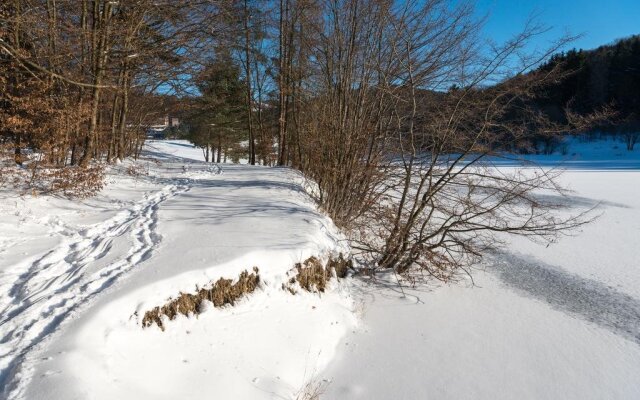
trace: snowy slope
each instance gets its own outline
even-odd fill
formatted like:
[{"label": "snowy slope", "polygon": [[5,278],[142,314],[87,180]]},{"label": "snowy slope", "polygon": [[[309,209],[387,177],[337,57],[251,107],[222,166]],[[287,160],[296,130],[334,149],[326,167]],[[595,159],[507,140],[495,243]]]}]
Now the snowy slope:
[{"label": "snowy slope", "polygon": [[[22,238],[30,257],[23,257],[6,247],[2,257],[2,379],[7,398],[48,399],[146,399],[206,398],[214,394],[222,398],[291,398],[331,360],[339,339],[355,322],[348,293],[336,283],[326,295],[300,294],[295,297],[280,288],[293,264],[308,257],[341,250],[340,237],[330,220],[318,213],[302,189],[300,177],[292,170],[226,165],[221,168],[199,162],[199,151],[182,142],[151,142],[146,153],[162,160],[160,165],[148,162],[149,176],[138,178],[140,185],[116,173],[107,193],[84,204],[55,200],[2,198],[3,207],[15,207],[16,213],[38,215],[21,223],[18,215],[3,226],[2,241],[13,244]],[[197,318],[181,317],[168,323],[165,333],[154,326],[142,330],[139,319],[144,312],[183,292],[191,292],[221,277],[232,278],[257,265],[263,284],[259,290],[232,308],[207,310]]]}]

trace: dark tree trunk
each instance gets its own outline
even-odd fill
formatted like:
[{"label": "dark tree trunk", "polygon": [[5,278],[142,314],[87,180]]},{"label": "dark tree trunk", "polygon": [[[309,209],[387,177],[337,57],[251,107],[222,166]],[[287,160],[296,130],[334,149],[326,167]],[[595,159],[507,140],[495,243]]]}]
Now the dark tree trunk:
[{"label": "dark tree trunk", "polygon": [[222,143],[221,136],[219,133],[217,136],[218,140],[217,149],[217,163],[221,163],[221,159]]},{"label": "dark tree trunk", "polygon": [[17,135],[16,136],[16,141],[15,145],[14,158],[15,162],[18,166],[23,164],[23,160],[21,150],[21,135],[19,134]]}]

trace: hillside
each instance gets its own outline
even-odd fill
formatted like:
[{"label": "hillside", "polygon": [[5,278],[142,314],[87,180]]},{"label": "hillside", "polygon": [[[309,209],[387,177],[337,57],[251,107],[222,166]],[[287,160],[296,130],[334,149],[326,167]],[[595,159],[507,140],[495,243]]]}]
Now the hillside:
[{"label": "hillside", "polygon": [[566,78],[548,87],[539,95],[539,104],[553,114],[560,115],[563,108],[567,105],[576,112],[585,115],[610,105],[617,113],[612,119],[611,123],[596,127],[594,129],[606,129],[614,133],[640,130],[640,36],[636,35],[590,50],[572,50],[553,56],[550,61],[538,69],[544,73],[557,65],[566,74]]}]

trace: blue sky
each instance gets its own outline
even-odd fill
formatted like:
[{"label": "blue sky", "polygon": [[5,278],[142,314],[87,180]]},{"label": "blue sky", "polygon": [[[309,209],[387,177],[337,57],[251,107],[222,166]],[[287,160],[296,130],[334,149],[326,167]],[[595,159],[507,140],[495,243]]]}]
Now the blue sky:
[{"label": "blue sky", "polygon": [[528,17],[533,13],[538,14],[538,21],[553,29],[538,39],[535,45],[544,47],[547,42],[562,36],[565,32],[584,35],[573,43],[570,47],[590,49],[633,34],[640,34],[640,0],[536,0],[477,0],[477,15],[488,15],[488,19],[485,29],[485,35],[501,43],[521,30]]}]

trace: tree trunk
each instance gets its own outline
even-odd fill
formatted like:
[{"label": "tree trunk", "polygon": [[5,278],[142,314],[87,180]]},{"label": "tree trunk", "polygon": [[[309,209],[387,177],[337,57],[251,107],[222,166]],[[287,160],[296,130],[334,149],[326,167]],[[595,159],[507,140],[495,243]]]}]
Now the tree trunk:
[{"label": "tree trunk", "polygon": [[122,100],[119,123],[118,124],[118,140],[117,157],[121,160],[125,158],[125,152],[126,130],[126,120],[129,102],[129,80],[128,75],[127,66],[126,63],[124,67],[123,78],[123,83],[122,88],[123,92],[122,96]]},{"label": "tree trunk", "polygon": [[255,68],[254,68],[256,75],[256,87],[258,100],[257,103],[257,112],[258,122],[259,136],[260,155],[262,159],[263,165],[270,165],[270,148],[272,147],[272,143],[271,138],[267,138],[265,131],[262,109],[262,83],[259,76],[260,71],[258,67],[257,60],[255,60]]},{"label": "tree trunk", "polygon": [[14,155],[14,160],[17,165],[21,165],[23,164],[23,160],[21,152],[21,135],[17,133],[16,138],[15,148]]},{"label": "tree trunk", "polygon": [[285,76],[287,68],[287,48],[286,44],[287,38],[287,23],[289,11],[289,0],[280,0],[279,40],[278,88],[279,92],[279,112],[278,151],[278,165],[282,166],[286,165],[286,151],[287,147],[286,138],[286,132],[287,126],[286,122],[287,112],[287,97],[286,78]]},{"label": "tree trunk", "polygon": [[244,0],[244,19],[243,19],[245,34],[245,71],[246,79],[247,101],[247,118],[249,141],[249,162],[251,165],[255,165],[255,143],[252,117],[253,119],[252,100],[251,73],[250,45],[249,16],[248,1]]},{"label": "tree trunk", "polygon": [[[221,136],[218,132],[217,139],[218,139],[217,150],[217,161],[215,161],[219,164],[221,162],[221,158],[222,144]],[[225,156],[226,158],[226,153]]]},{"label": "tree trunk", "polygon": [[101,13],[100,8],[100,1],[94,0],[93,15],[92,38],[92,56],[94,77],[92,94],[91,96],[92,106],[88,132],[85,138],[85,150],[83,155],[79,162],[80,166],[87,166],[94,153],[98,123],[98,116],[101,91],[107,58],[107,40],[110,34],[109,27],[112,10],[112,2],[105,2]]},{"label": "tree trunk", "polygon": [[114,156],[116,152],[116,122],[118,118],[119,95],[115,94],[114,96],[111,113],[111,134],[109,140],[108,148],[107,153],[107,162],[111,162],[111,161]]}]

